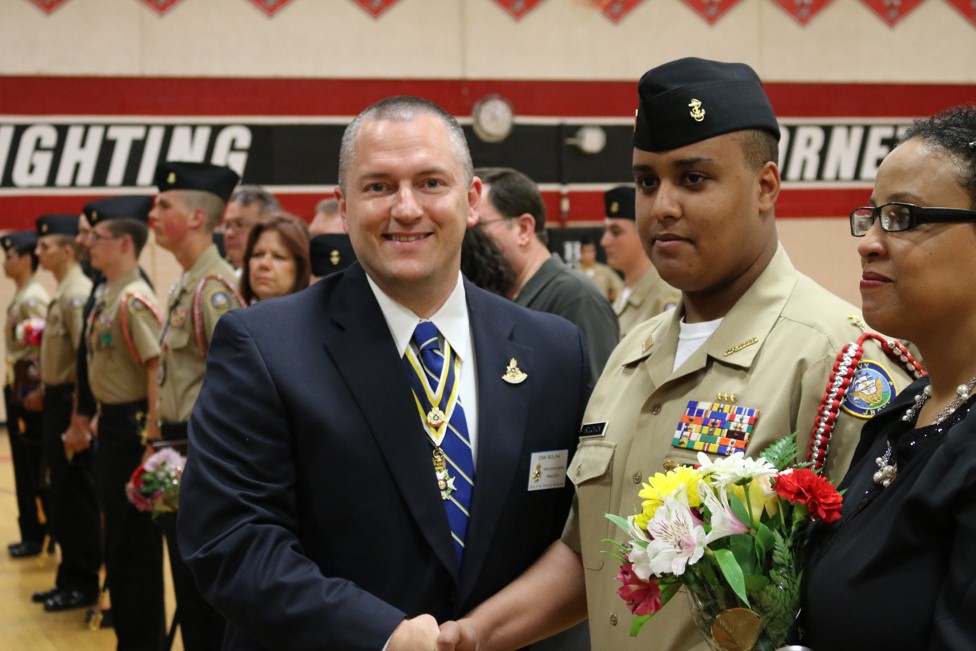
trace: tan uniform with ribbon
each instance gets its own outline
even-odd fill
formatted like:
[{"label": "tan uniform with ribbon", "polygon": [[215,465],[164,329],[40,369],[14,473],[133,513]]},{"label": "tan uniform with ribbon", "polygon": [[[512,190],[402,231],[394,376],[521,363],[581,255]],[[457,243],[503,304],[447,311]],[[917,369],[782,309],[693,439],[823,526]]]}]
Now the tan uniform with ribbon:
[{"label": "tan uniform with ribbon", "polygon": [[[613,527],[603,514],[631,515],[640,511],[639,490],[648,477],[681,464],[697,464],[698,447],[710,454],[728,454],[742,448],[749,457],[784,436],[797,431],[799,446],[805,456],[814,422],[839,350],[862,334],[860,312],[796,271],[781,247],[766,269],[723,320],[714,334],[673,373],[682,307],[637,326],[616,349],[594,391],[586,411],[578,449],[567,473],[578,493],[562,539],[583,556],[593,649],[708,649],[693,623],[687,599],[679,594],[644,626],[638,638],[628,636],[633,615],[617,594],[619,563],[606,552],[612,548],[601,540],[611,537],[623,541],[626,535]],[[890,360],[874,339],[868,341],[855,378],[859,389],[844,399],[836,422],[827,465],[828,476],[836,482],[844,475],[864,422],[912,380],[903,362]]]},{"label": "tan uniform with ribbon", "polygon": [[41,349],[41,378],[43,383],[49,385],[60,385],[73,383],[76,378],[77,354],[83,323],[83,309],[92,288],[92,282],[84,273],[80,266],[76,265],[64,276],[49,306]]},{"label": "tan uniform with ribbon", "polygon": [[161,329],[157,299],[151,288],[140,276],[138,268],[134,268],[119,278],[103,286],[99,293],[88,324],[87,339],[89,362],[89,379],[92,393],[99,402],[113,405],[133,402],[148,397],[144,362],[160,355],[159,338]]},{"label": "tan uniform with ribbon", "polygon": [[216,322],[226,311],[243,305],[233,270],[220,256],[215,246],[210,246],[172,289],[164,318],[165,324],[161,340],[162,357],[159,376],[160,392],[160,418],[165,423],[186,423],[202,386],[206,354]]}]

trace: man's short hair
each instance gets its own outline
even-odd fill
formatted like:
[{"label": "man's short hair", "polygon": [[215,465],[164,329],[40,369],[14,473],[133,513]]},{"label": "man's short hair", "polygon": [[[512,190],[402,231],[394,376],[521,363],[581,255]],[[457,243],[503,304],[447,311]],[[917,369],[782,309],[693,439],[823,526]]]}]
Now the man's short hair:
[{"label": "man's short hair", "polygon": [[535,220],[535,233],[544,234],[545,228],[546,208],[536,183],[526,175],[513,168],[493,167],[491,168],[478,168],[477,175],[491,189],[487,194],[491,203],[500,214],[507,218],[514,218],[526,213],[532,215]]},{"label": "man's short hair", "polygon": [[241,185],[236,187],[228,202],[232,201],[236,201],[244,206],[258,205],[258,213],[262,216],[281,211],[280,203],[275,196],[260,186],[254,185]]},{"label": "man's short hair", "polygon": [[348,169],[354,156],[355,140],[363,123],[369,121],[389,121],[400,122],[409,121],[424,115],[439,118],[446,128],[453,147],[456,160],[463,167],[465,184],[470,185],[474,177],[473,166],[466,138],[462,128],[454,117],[437,104],[421,98],[410,96],[395,96],[378,101],[361,112],[347,127],[343,135],[340,149],[338,183],[341,190],[345,193]]},{"label": "man's short hair", "polygon": [[752,169],[757,170],[768,162],[778,163],[779,151],[777,139],[767,131],[756,129],[750,129],[736,132],[747,164]]},{"label": "man's short hair", "polygon": [[221,198],[210,192],[198,190],[177,190],[174,192],[179,192],[183,198],[186,207],[189,213],[199,208],[204,211],[206,217],[205,226],[206,231],[212,233],[224,215],[225,204]]},{"label": "man's short hair", "polygon": [[339,205],[337,199],[323,199],[316,204],[315,211],[317,213],[321,212],[328,213],[339,213]]},{"label": "man's short hair", "polygon": [[[135,256],[137,260],[148,238],[148,229],[145,223],[132,218],[117,218],[104,221],[106,227],[113,236],[123,236],[128,235],[132,240],[135,251]],[[220,200],[214,194],[214,200]],[[201,191],[200,194],[210,194]]]},{"label": "man's short hair", "polygon": [[51,241],[55,247],[69,247],[73,255],[76,259],[81,255],[81,248],[74,236],[60,233],[56,233],[46,236],[51,238]]}]

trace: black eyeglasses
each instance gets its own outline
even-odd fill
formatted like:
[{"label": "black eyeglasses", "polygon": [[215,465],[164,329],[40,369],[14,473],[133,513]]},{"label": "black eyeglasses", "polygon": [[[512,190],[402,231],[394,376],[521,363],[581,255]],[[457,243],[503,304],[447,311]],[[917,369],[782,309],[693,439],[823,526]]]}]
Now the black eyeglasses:
[{"label": "black eyeglasses", "polygon": [[949,223],[976,222],[976,210],[935,207],[921,207],[908,203],[893,202],[878,206],[869,206],[857,208],[850,213],[850,226],[852,237],[864,237],[873,225],[875,219],[879,219],[882,230],[889,232],[897,232],[909,230],[923,223]]}]

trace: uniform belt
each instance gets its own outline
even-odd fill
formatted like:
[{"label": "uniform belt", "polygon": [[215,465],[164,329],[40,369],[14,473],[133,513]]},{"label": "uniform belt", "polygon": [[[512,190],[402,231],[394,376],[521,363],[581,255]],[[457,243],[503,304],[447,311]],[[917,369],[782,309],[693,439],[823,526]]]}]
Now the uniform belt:
[{"label": "uniform belt", "polygon": [[131,402],[114,404],[110,404],[98,402],[98,414],[104,416],[111,418],[125,418],[140,412],[148,412],[148,404],[147,400],[143,399]]},{"label": "uniform belt", "polygon": [[164,422],[160,424],[160,431],[164,440],[176,442],[185,442],[188,437],[188,422],[170,423]]},{"label": "uniform belt", "polygon": [[45,393],[72,392],[75,387],[75,383],[65,383],[63,384],[45,384],[44,389]]}]

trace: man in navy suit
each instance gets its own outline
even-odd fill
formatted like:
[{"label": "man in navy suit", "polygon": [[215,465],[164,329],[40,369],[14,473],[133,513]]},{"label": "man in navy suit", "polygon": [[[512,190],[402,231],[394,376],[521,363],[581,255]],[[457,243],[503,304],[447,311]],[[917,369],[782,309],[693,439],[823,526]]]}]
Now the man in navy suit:
[{"label": "man in navy suit", "polygon": [[[191,455],[183,478],[179,522],[179,547],[205,597],[231,622],[224,649],[326,649],[392,651],[435,648],[438,622],[461,616],[519,575],[560,536],[571,496],[564,478],[590,388],[586,344],[578,328],[560,318],[524,309],[473,286],[460,275],[460,250],[465,229],[476,222],[480,189],[461,127],[439,107],[418,98],[396,97],[373,104],[349,125],[342,141],[338,192],[341,212],[359,262],[297,294],[228,313],[218,322],[209,352],[205,383],[190,420]],[[431,340],[447,363],[433,389],[450,386],[428,406],[415,372]],[[466,471],[441,437],[461,432],[473,470]],[[422,345],[410,340],[429,321],[436,335]],[[456,528],[458,512],[467,514],[460,531]]]}]

